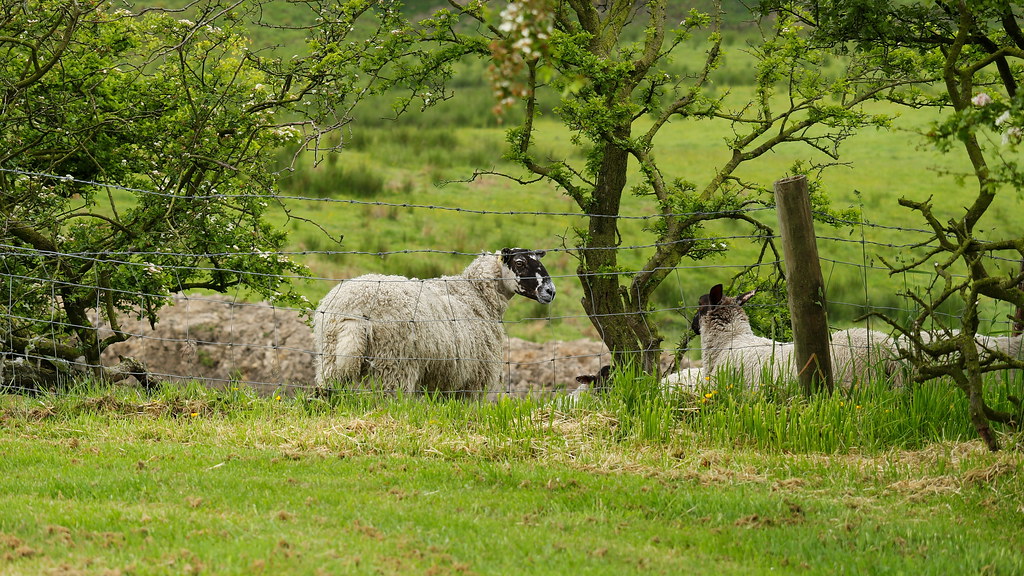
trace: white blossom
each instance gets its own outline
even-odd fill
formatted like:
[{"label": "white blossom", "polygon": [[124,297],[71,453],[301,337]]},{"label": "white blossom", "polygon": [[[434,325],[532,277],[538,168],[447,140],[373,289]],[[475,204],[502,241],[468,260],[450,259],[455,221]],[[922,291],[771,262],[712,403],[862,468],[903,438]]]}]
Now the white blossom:
[{"label": "white blossom", "polygon": [[986,93],[982,92],[974,96],[971,101],[976,106],[982,107],[987,105],[991,103],[992,101],[991,97]]},{"label": "white blossom", "polygon": [[1011,127],[1005,131],[1002,136],[1002,143],[1004,146],[1013,143],[1017,143],[1021,141],[1024,134],[1021,128],[1017,127]]}]

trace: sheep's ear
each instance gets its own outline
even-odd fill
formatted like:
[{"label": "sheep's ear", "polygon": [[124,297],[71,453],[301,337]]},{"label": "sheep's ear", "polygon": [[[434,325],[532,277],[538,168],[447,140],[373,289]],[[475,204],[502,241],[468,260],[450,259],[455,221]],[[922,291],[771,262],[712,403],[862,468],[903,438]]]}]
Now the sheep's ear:
[{"label": "sheep's ear", "polygon": [[709,301],[711,305],[718,305],[721,301],[723,297],[723,284],[718,284],[712,287],[708,295],[709,297]]},{"label": "sheep's ear", "polygon": [[737,302],[741,307],[756,294],[757,290],[755,289],[741,295],[737,297]]},{"label": "sheep's ear", "polygon": [[538,259],[543,257],[547,254],[545,250],[535,250],[534,253]]}]

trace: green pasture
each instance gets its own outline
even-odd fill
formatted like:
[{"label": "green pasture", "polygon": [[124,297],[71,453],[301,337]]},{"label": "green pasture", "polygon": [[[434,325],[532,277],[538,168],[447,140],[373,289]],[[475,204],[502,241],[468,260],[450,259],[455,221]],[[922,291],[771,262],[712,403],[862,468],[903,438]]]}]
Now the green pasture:
[{"label": "green pasture", "polygon": [[480,403],[424,398],[340,395],[328,402],[304,397],[261,396],[247,389],[216,391],[197,386],[169,387],[151,395],[124,388],[91,387],[35,398],[0,396],[0,574],[769,574],[1016,574],[1024,570],[1022,461],[1017,436],[1000,433],[1006,451],[991,454],[972,437],[959,393],[944,386],[901,390],[873,387],[813,400],[762,397],[727,385],[693,394],[660,394],[654,382],[630,376],[617,380],[609,392],[577,402],[526,400]]},{"label": "green pasture", "polygon": [[[420,277],[458,273],[474,253],[512,245],[552,249],[546,261],[560,294],[548,308],[524,301],[514,303],[507,316],[511,334],[539,340],[597,336],[583,312],[575,258],[562,248],[575,247],[574,229],[587,226],[574,203],[547,182],[524,186],[493,174],[472,178],[475,169],[521,174],[501,160],[506,132],[503,127],[467,126],[445,120],[448,113],[464,115],[469,106],[486,116],[486,99],[474,104],[479,89],[427,112],[391,121],[355,121],[347,132],[344,151],[315,165],[304,160],[283,182],[284,194],[304,198],[287,202],[294,218],[287,223],[294,249],[317,277],[302,288],[314,303],[339,279],[373,271]],[[819,248],[829,293],[831,322],[845,328],[872,307],[887,311],[908,309],[897,291],[926,288],[934,279],[930,271],[890,276],[879,258],[897,263],[913,254],[908,245],[925,240],[919,216],[898,205],[898,198],[932,199],[942,220],[956,215],[972,197],[970,180],[963,182],[951,175],[968,169],[962,158],[925,149],[919,131],[926,130],[936,113],[878,104],[873,112],[898,116],[891,131],[867,130],[852,137],[842,149],[842,163],[825,172],[824,185],[836,208],[856,208],[872,226],[831,227],[818,223]],[[727,224],[708,231],[728,245],[727,253],[701,262],[684,260],[655,295],[653,317],[671,344],[686,330],[689,312],[677,309],[692,305],[713,283],[728,283],[745,266],[755,262],[758,249],[747,228]],[[732,132],[726,123],[678,122],[665,130],[655,149],[668,178],[684,178],[701,185],[729,155],[724,141]],[[740,175],[769,189],[797,160],[824,160],[823,156],[806,147],[791,145],[745,166]],[[645,220],[622,220],[621,262],[626,269],[636,269],[650,253],[653,235],[644,230]],[[549,116],[538,123],[539,157],[580,158],[582,153],[570,143],[571,134]],[[1017,193],[1007,190],[987,215],[984,230],[994,236],[1014,232],[1021,199]],[[630,195],[623,202],[623,216],[643,216],[654,212],[648,200]],[[988,308],[991,332],[1004,332],[1007,309]],[[775,227],[775,213],[768,209],[758,217]],[[744,88],[736,88],[733,101],[743,101]],[[459,256],[419,251],[452,251]],[[530,319],[551,317],[541,324]],[[1004,262],[1008,270],[1017,263]]]}]

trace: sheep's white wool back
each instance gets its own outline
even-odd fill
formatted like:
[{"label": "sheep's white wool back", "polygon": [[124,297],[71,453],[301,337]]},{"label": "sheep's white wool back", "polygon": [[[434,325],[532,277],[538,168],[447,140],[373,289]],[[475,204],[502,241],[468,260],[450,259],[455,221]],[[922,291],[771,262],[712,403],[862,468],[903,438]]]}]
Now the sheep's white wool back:
[{"label": "sheep's white wool back", "polygon": [[899,386],[903,384],[899,358],[899,353],[893,338],[884,333],[864,328],[853,328],[834,332],[831,337],[831,353],[833,377],[834,381],[846,386],[863,381],[877,379],[889,379],[893,385]]},{"label": "sheep's white wool back", "polygon": [[325,297],[315,319],[322,326],[316,332],[322,335],[322,369],[318,371],[318,385],[329,381],[358,382],[365,376],[373,377],[384,389],[401,389],[409,393],[419,389],[431,391],[477,390],[500,373],[501,353],[488,343],[502,340],[503,332],[500,322],[508,301],[492,298],[461,300],[463,291],[476,289],[463,278],[412,281],[400,276],[368,275],[341,283]]}]

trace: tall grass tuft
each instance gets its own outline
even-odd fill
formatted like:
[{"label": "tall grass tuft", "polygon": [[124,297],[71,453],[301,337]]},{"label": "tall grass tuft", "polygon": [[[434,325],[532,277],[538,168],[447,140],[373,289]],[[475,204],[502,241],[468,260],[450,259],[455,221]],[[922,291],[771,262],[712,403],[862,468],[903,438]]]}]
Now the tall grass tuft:
[{"label": "tall grass tuft", "polygon": [[[741,381],[721,375],[697,391],[668,391],[656,380],[629,366],[614,371],[608,388],[577,398],[503,398],[495,402],[479,402],[439,395],[412,395],[365,390],[339,390],[326,399],[301,391],[293,396],[285,391],[268,395],[234,382],[216,390],[197,383],[168,384],[155,391],[88,381],[63,391],[19,402],[9,399],[0,405],[0,421],[6,410],[35,412],[44,416],[71,419],[82,417],[120,418],[155,417],[185,421],[210,418],[270,420],[300,418],[353,417],[359,419],[385,419],[413,435],[438,438],[437,450],[453,455],[471,445],[475,453],[497,459],[517,459],[560,444],[563,431],[586,429],[587,437],[598,442],[657,445],[691,441],[701,446],[752,449],[772,454],[795,453],[874,453],[897,449],[920,449],[936,442],[958,442],[977,438],[967,414],[965,395],[949,383],[941,381],[895,389],[883,381],[862,383],[828,394],[803,397],[796,383],[781,382],[774,386],[752,390]],[[1004,409],[1018,393],[1019,381],[1007,385],[993,379],[987,386],[988,403]],[[411,438],[402,444],[423,444]]]},{"label": "tall grass tuft", "polygon": [[536,401],[531,399],[516,399],[504,397],[495,402],[481,406],[483,426],[483,431],[490,436],[518,438],[527,438],[537,435],[540,430],[534,418],[540,404]]},{"label": "tall grass tuft", "polygon": [[837,390],[834,394],[818,394],[806,399],[793,386],[787,396],[779,391],[751,390],[735,382],[719,380],[716,385],[700,392],[695,406],[690,407],[686,424],[698,435],[725,446],[746,446],[778,452],[802,452],[844,453],[853,450],[882,450],[890,448],[916,449],[933,442],[964,440],[975,437],[969,422],[963,395],[953,387],[941,382],[895,389],[885,382],[861,383],[850,389]]},{"label": "tall grass tuft", "polygon": [[673,430],[676,419],[675,411],[668,398],[664,393],[660,383],[633,366],[625,366],[613,371],[610,385],[607,392],[606,405],[617,421],[617,425],[614,435],[619,440],[634,439],[632,440],[663,442],[669,438]]}]

